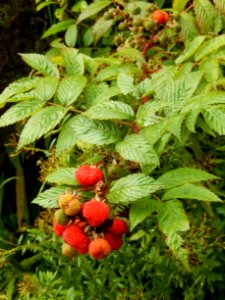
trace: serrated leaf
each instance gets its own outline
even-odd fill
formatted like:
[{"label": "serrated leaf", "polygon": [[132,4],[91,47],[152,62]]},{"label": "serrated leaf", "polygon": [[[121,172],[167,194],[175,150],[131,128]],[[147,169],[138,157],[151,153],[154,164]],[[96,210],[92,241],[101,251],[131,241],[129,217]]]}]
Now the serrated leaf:
[{"label": "serrated leaf", "polygon": [[117,79],[117,84],[122,94],[126,95],[130,93],[134,92],[134,87],[133,83],[134,79],[133,77],[124,73],[120,73]]},{"label": "serrated leaf", "polygon": [[96,21],[96,22],[93,27],[93,34],[94,42],[97,43],[97,42],[100,38],[104,36],[104,35],[112,26],[114,22],[114,20],[112,19],[107,20],[102,17]]},{"label": "serrated leaf", "polygon": [[58,197],[65,192],[66,188],[64,187],[53,187],[39,194],[32,202],[32,203],[37,204],[42,207],[51,209],[54,208],[58,208]]},{"label": "serrated leaf", "polygon": [[125,47],[127,48],[123,48],[123,49],[118,51],[111,56],[117,56],[121,57],[126,58],[132,61],[137,61],[143,63],[145,63],[145,60],[141,52],[138,50],[134,48],[133,48]]},{"label": "serrated leaf", "polygon": [[168,189],[177,186],[182,185],[186,183],[191,183],[205,181],[209,180],[218,179],[218,177],[203,170],[191,168],[178,168],[173,170],[172,170],[165,173],[157,179],[157,181],[164,189]]},{"label": "serrated leaf", "polygon": [[58,125],[66,113],[67,109],[61,107],[55,106],[51,106],[53,107],[47,107],[40,110],[28,120],[23,129],[20,136],[18,147],[18,149],[22,148],[25,145],[33,142],[41,137],[47,133],[51,130],[55,128],[56,125]]},{"label": "serrated leaf", "polygon": [[153,146],[162,136],[165,132],[165,122],[162,122],[149,126],[140,130],[139,134],[143,135],[146,140],[147,140],[149,144]]},{"label": "serrated leaf", "polygon": [[81,115],[74,118],[72,123],[71,124],[72,127],[77,138],[82,140],[90,144],[102,145],[107,144],[105,145],[110,144],[118,141],[121,137],[121,131],[119,127],[117,125],[110,121],[103,121],[93,120],[89,119],[82,115]]},{"label": "serrated leaf", "polygon": [[158,210],[161,206],[159,202],[153,199],[149,198],[145,198],[137,201],[132,204],[129,212],[130,230],[131,231],[139,224],[142,222],[154,212],[158,211]]},{"label": "serrated leaf", "polygon": [[63,48],[62,50],[62,54],[64,61],[65,68],[68,75],[83,75],[84,73],[84,63],[83,58],[81,54],[78,54],[78,52],[76,49],[70,48]]},{"label": "serrated leaf", "polygon": [[205,109],[203,112],[203,114],[205,121],[209,126],[211,128],[216,131],[219,135],[225,135],[225,110],[224,106],[223,108],[212,107],[212,108]]},{"label": "serrated leaf", "polygon": [[132,174],[119,179],[119,180],[114,181],[112,187],[111,187],[107,197],[111,203],[120,203],[127,204],[132,203],[144,197],[149,196],[149,194],[154,192],[160,188],[159,184],[155,184],[155,183],[154,179],[144,174],[138,173],[136,174]]},{"label": "serrated leaf", "polygon": [[62,128],[59,134],[56,144],[56,156],[59,156],[62,152],[71,150],[76,144],[77,139],[74,133],[74,131],[71,125],[73,122],[73,118],[66,122],[68,123],[63,124]]},{"label": "serrated leaf", "polygon": [[206,34],[213,31],[214,24],[214,20],[216,16],[216,13],[215,8],[210,1],[206,0],[195,0],[194,3],[194,10],[196,17],[196,21],[200,29],[203,34]]},{"label": "serrated leaf", "polygon": [[181,140],[181,132],[182,126],[185,116],[184,114],[179,114],[167,119],[166,122],[165,126],[167,130],[168,131],[174,135],[180,140]]},{"label": "serrated leaf", "polygon": [[195,54],[195,53],[199,48],[202,44],[206,38],[206,36],[200,36],[202,35],[195,37],[188,45],[188,46],[182,53],[175,61],[176,64],[178,64],[182,63],[188,59]]},{"label": "serrated leaf", "polygon": [[151,80],[148,78],[146,78],[146,79],[140,82],[135,88],[138,94],[140,94],[142,96],[146,96],[153,92],[154,91],[154,87]]},{"label": "serrated leaf", "polygon": [[130,120],[134,117],[134,112],[131,106],[125,103],[118,101],[106,101],[108,102],[101,103],[92,107],[84,113],[87,116],[92,119],[104,120],[117,119],[121,119]]},{"label": "serrated leaf", "polygon": [[116,146],[116,150],[124,159],[137,162],[144,163],[150,163],[155,165],[159,165],[159,160],[157,154],[144,138],[142,135],[136,134],[132,134],[126,136],[123,141],[117,143]]},{"label": "serrated leaf", "polygon": [[0,121],[0,127],[8,126],[26,118],[33,114],[33,113],[39,109],[44,106],[45,102],[42,101],[38,99],[33,99],[29,100],[18,103],[10,108],[1,116]]},{"label": "serrated leaf", "polygon": [[55,34],[62,31],[66,30],[70,25],[74,24],[74,20],[72,19],[66,19],[68,20],[64,20],[52,25],[51,27],[46,30],[42,36],[42,38],[45,38]]},{"label": "serrated leaf", "polygon": [[71,24],[73,25],[70,25],[67,29],[65,33],[65,41],[66,45],[70,47],[74,47],[76,44],[78,31],[77,26],[76,24]]},{"label": "serrated leaf", "polygon": [[77,185],[77,183],[74,176],[76,169],[77,168],[73,168],[70,167],[66,168],[59,168],[53,171],[52,173],[48,174],[46,178],[46,182],[58,184],[56,185],[73,185],[71,186]]},{"label": "serrated leaf", "polygon": [[[105,91],[106,92],[100,93],[98,92],[96,96],[97,97],[93,97],[92,100],[91,106],[93,106],[103,103],[111,98],[119,95],[120,94],[121,94],[120,90],[117,87],[113,86],[109,88]],[[133,111],[132,114],[133,116]]]},{"label": "serrated leaf", "polygon": [[43,75],[48,76],[59,77],[59,71],[56,65],[49,61],[49,60],[46,56],[39,54],[33,54],[27,53],[29,54],[20,54],[22,58],[29,66],[43,74]]},{"label": "serrated leaf", "polygon": [[82,59],[83,59],[86,71],[91,75],[91,77],[95,75],[97,71],[98,67],[98,65],[94,59],[87,55],[81,54],[82,55]]},{"label": "serrated leaf", "polygon": [[202,201],[213,202],[222,202],[222,200],[214,193],[208,189],[203,186],[197,185],[191,183],[187,183],[182,185],[174,187],[173,187],[165,192],[162,198],[162,200],[167,200],[176,198],[189,199],[193,199]]},{"label": "serrated leaf", "polygon": [[77,22],[77,24],[86,19],[96,14],[102,10],[106,7],[111,4],[111,1],[99,1],[94,3],[93,3],[87,6],[82,12],[79,16]]},{"label": "serrated leaf", "polygon": [[192,40],[199,34],[195,18],[194,19],[193,15],[187,12],[182,12],[180,16],[179,22],[181,27],[180,35],[183,41],[187,42]]},{"label": "serrated leaf", "polygon": [[225,46],[225,34],[222,34],[209,40],[205,42],[197,52],[195,55],[195,61],[199,61],[200,60],[204,57],[212,53],[217,51],[220,47]]},{"label": "serrated leaf", "polygon": [[213,0],[213,1],[218,9],[219,9],[222,14],[225,15],[225,4],[224,0]]},{"label": "serrated leaf", "polygon": [[185,120],[185,124],[186,126],[190,131],[195,133],[195,125],[197,121],[199,115],[201,111],[199,110],[195,110],[197,111],[192,111],[186,116]]},{"label": "serrated leaf", "polygon": [[219,63],[217,60],[218,59],[208,58],[207,59],[203,61],[200,65],[200,70],[204,75],[205,79],[216,89],[217,81],[219,77],[220,72]]},{"label": "serrated leaf", "polygon": [[173,6],[173,9],[179,12],[182,12],[183,11],[185,7],[188,2],[188,0],[174,0],[173,3],[172,8]]},{"label": "serrated leaf", "polygon": [[54,77],[43,77],[45,78],[40,78],[36,85],[35,94],[38,99],[45,101],[50,100],[54,95],[57,89],[59,79]]},{"label": "serrated leaf", "polygon": [[77,99],[82,92],[86,84],[87,80],[85,76],[81,75],[70,75],[72,76],[67,76],[62,79],[59,84],[57,92],[57,97],[61,103],[68,106],[70,105],[77,100]]}]

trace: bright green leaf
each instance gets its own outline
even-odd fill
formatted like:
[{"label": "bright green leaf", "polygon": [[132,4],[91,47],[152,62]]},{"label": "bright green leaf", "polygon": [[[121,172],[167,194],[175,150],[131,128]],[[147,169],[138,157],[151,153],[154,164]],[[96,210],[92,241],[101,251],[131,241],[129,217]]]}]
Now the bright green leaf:
[{"label": "bright green leaf", "polygon": [[65,192],[66,188],[67,187],[53,187],[39,194],[32,202],[32,203],[37,204],[42,207],[51,209],[54,208],[58,208],[58,197]]},{"label": "bright green leaf", "polygon": [[56,185],[77,185],[77,183],[74,177],[74,176],[76,169],[77,168],[71,168],[67,167],[69,168],[59,168],[55,170],[51,173],[47,175],[46,180],[46,182],[58,184]]},{"label": "bright green leaf", "polygon": [[83,75],[84,73],[84,63],[83,58],[81,54],[78,54],[78,52],[76,49],[70,48],[63,48],[62,50],[62,54],[64,61],[66,72],[69,75]]},{"label": "bright green leaf", "polygon": [[134,92],[134,88],[133,84],[134,78],[131,76],[124,73],[120,73],[117,79],[117,84],[122,94],[126,95],[127,94]]},{"label": "bright green leaf", "polygon": [[45,101],[50,100],[54,95],[57,89],[59,79],[54,77],[43,77],[45,78],[40,78],[36,85],[35,94],[38,99]]},{"label": "bright green leaf", "polygon": [[42,36],[42,38],[45,38],[55,34],[62,31],[66,30],[70,25],[74,24],[74,20],[72,19],[66,19],[68,20],[64,20],[52,25],[51,27],[46,30]]},{"label": "bright green leaf", "polygon": [[76,144],[77,139],[73,129],[71,126],[71,125],[73,122],[73,118],[71,118],[67,123],[63,124],[63,125],[60,131],[56,144],[56,155],[59,156],[62,152],[66,151],[70,151]]},{"label": "bright green leaf", "polygon": [[102,0],[104,1],[99,1],[91,4],[85,8],[79,16],[77,22],[78,23],[79,23],[84,20],[96,14],[102,10],[106,7],[111,4],[111,1],[106,1]]},{"label": "bright green leaf", "polygon": [[67,29],[65,33],[65,41],[66,45],[70,47],[74,47],[76,44],[78,31],[77,29],[77,25],[75,24],[71,24],[73,25],[70,25]]}]

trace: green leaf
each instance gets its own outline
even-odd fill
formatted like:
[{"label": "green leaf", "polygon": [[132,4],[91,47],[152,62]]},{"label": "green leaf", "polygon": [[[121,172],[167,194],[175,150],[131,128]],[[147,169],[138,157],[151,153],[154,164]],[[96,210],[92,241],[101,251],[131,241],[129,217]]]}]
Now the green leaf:
[{"label": "green leaf", "polygon": [[131,106],[125,103],[118,101],[109,101],[107,102],[101,103],[92,107],[84,113],[87,116],[92,119],[104,120],[117,119],[121,119],[130,120],[134,117],[134,112]]},{"label": "green leaf", "polygon": [[204,75],[205,79],[212,85],[214,89],[216,89],[217,81],[219,77],[220,72],[219,63],[217,60],[218,59],[208,58],[207,59],[203,61],[200,65],[200,70]]},{"label": "green leaf", "polygon": [[65,192],[66,188],[64,187],[53,187],[39,194],[32,202],[32,203],[37,204],[42,207],[51,209],[54,208],[58,208],[58,197]]},{"label": "green leaf", "polygon": [[197,111],[192,111],[189,113],[188,114],[185,119],[185,124],[186,126],[189,130],[190,131],[195,133],[195,125],[197,121],[199,115],[201,111],[199,110],[195,110]]},{"label": "green leaf", "polygon": [[51,4],[55,4],[55,1],[48,0],[48,1],[40,3],[37,5],[36,10],[39,11],[45,7]]},{"label": "green leaf", "polygon": [[56,185],[73,185],[71,186],[77,185],[77,183],[74,176],[76,169],[77,168],[72,168],[67,167],[69,168],[59,168],[55,170],[51,173],[47,175],[46,180],[46,182],[58,184]]},{"label": "green leaf", "polygon": [[112,187],[111,187],[107,197],[111,203],[120,203],[127,204],[132,203],[144,197],[149,196],[149,194],[154,192],[160,188],[159,184],[155,184],[155,183],[154,179],[146,175],[141,173],[136,173],[138,174],[132,174],[119,179],[119,180],[114,181]]},{"label": "green leaf", "polygon": [[70,25],[67,29],[65,33],[65,41],[66,45],[70,47],[74,47],[76,44],[78,31],[77,26],[76,24],[71,24],[73,25]]},{"label": "green leaf", "polygon": [[145,63],[145,60],[141,52],[138,50],[134,48],[130,48],[126,47],[127,48],[123,48],[123,49],[116,52],[111,56],[117,56],[121,57],[126,58],[132,61],[137,61],[143,63]]},{"label": "green leaf", "polygon": [[212,1],[216,4],[215,5],[220,11],[224,16],[225,14],[225,4],[224,0],[214,0]]},{"label": "green leaf", "polygon": [[118,141],[121,137],[121,131],[119,127],[117,125],[110,121],[100,121],[96,120],[96,121],[89,119],[82,115],[78,116],[76,116],[71,124],[72,127],[77,138],[82,140],[87,143],[92,144],[101,145],[114,143]]},{"label": "green leaf", "polygon": [[46,30],[42,36],[42,38],[45,38],[55,34],[62,31],[66,30],[70,25],[74,24],[74,20],[72,19],[66,19],[68,20],[64,20],[52,25],[51,27]]},{"label": "green leaf", "polygon": [[49,60],[46,56],[39,54],[20,54],[23,60],[30,66],[34,69],[38,71],[44,75],[47,76],[59,77],[59,71],[56,65],[49,61]]},{"label": "green leaf", "polygon": [[167,130],[169,132],[173,134],[180,140],[181,140],[181,132],[182,126],[185,116],[184,114],[179,114],[167,119],[165,123],[165,127]]},{"label": "green leaf", "polygon": [[151,126],[145,127],[145,128],[140,130],[139,134],[143,135],[145,139],[146,140],[147,140],[149,144],[153,146],[162,136],[165,132],[165,122],[162,122],[155,124]]},{"label": "green leaf", "polygon": [[206,36],[200,36],[202,35],[195,37],[188,45],[188,46],[182,53],[175,61],[176,64],[178,64],[182,63],[188,59],[195,54],[195,53],[199,48],[202,44],[206,38]]},{"label": "green leaf", "polygon": [[[113,86],[112,86],[102,93],[98,92],[96,96],[92,98],[92,101],[91,106],[94,106],[103,103],[111,98],[119,95],[120,94],[121,94],[120,90],[117,87]],[[132,109],[132,113],[130,112],[129,114],[132,114],[133,117],[133,111]],[[119,102],[118,100],[117,102]]]},{"label": "green leaf", "polygon": [[87,6],[82,12],[79,16],[77,22],[77,24],[86,19],[96,14],[102,10],[106,7],[111,4],[111,1],[99,1],[94,3],[93,3]]},{"label": "green leaf", "polygon": [[213,31],[214,24],[214,20],[216,16],[216,12],[215,8],[210,1],[206,0],[195,0],[194,3],[194,10],[196,17],[196,21],[200,29],[203,34],[206,34]]},{"label": "green leaf", "polygon": [[24,101],[17,104],[8,109],[1,117],[0,120],[0,127],[2,127],[10,125],[15,123],[28,117],[38,110],[39,109],[44,106],[45,103],[42,101],[38,99],[32,99],[30,100]]},{"label": "green leaf", "polygon": [[159,165],[159,160],[157,154],[144,138],[142,135],[138,134],[130,134],[132,135],[127,135],[124,140],[116,144],[116,150],[124,159],[137,162],[144,163],[150,163],[155,165]]},{"label": "green leaf", "polygon": [[179,12],[182,12],[183,11],[185,7],[188,2],[188,0],[173,0],[173,6],[172,4],[173,9]]},{"label": "green leaf", "polygon": [[74,131],[71,125],[73,122],[73,118],[71,118],[67,123],[63,124],[62,128],[59,134],[56,144],[56,156],[59,156],[62,152],[66,151],[70,151],[76,144],[77,139],[74,133]]},{"label": "green leaf", "polygon": [[134,79],[133,77],[124,73],[120,73],[117,79],[117,84],[122,94],[126,95],[130,93],[134,92],[134,87],[133,83]]},{"label": "green leaf", "polygon": [[100,38],[104,36],[104,35],[112,26],[114,22],[114,20],[113,19],[107,20],[105,20],[103,16],[96,21],[96,22],[93,27],[93,34],[94,42],[97,43],[97,42]]},{"label": "green leaf", "polygon": [[82,92],[86,84],[87,80],[85,76],[81,75],[71,75],[65,77],[60,81],[57,92],[57,97],[61,103],[68,106],[75,102],[79,96]]},{"label": "green leaf", "polygon": [[66,113],[67,111],[66,109],[58,106],[53,106],[51,107],[47,107],[40,110],[28,120],[23,129],[20,136],[18,147],[18,149],[22,148],[25,145],[33,142],[41,137],[47,133],[51,130],[55,128],[56,125],[58,125]]},{"label": "green leaf", "polygon": [[212,108],[205,109],[203,113],[204,118],[206,123],[210,126],[209,127],[216,131],[219,135],[225,135],[225,109],[223,106],[222,108],[218,107],[210,107]]},{"label": "green leaf", "polygon": [[187,12],[182,12],[180,16],[180,20],[179,21],[181,28],[180,35],[183,41],[186,42],[190,40],[191,41],[199,34],[195,18],[194,19],[193,15]]},{"label": "green leaf", "polygon": [[76,49],[70,48],[63,48],[62,50],[62,54],[64,61],[66,72],[69,75],[83,75],[84,73],[84,64],[83,57],[80,53],[79,55],[78,52]]},{"label": "green leaf", "polygon": [[185,184],[186,183],[191,183],[205,181],[209,180],[218,179],[218,177],[203,170],[191,168],[178,168],[173,170],[172,170],[165,173],[157,179],[157,181],[164,189],[168,189],[174,187]]},{"label": "green leaf", "polygon": [[222,202],[222,201],[218,196],[208,189],[202,186],[193,184],[191,183],[187,183],[182,185],[174,187],[173,187],[165,192],[162,198],[162,200],[167,200],[177,198],[192,199],[205,201],[210,202]]},{"label": "green leaf", "polygon": [[215,52],[221,47],[225,45],[225,34],[222,34],[209,40],[205,42],[202,46],[197,52],[195,56],[195,61],[199,61],[200,60],[204,57],[214,52]]},{"label": "green leaf", "polygon": [[38,99],[45,101],[50,100],[54,95],[57,89],[59,79],[54,77],[43,77],[45,78],[40,78],[36,85],[35,94]]},{"label": "green leaf", "polygon": [[144,198],[137,201],[132,204],[129,212],[130,230],[131,231],[139,224],[142,222],[154,212],[158,211],[161,206],[159,202],[153,199],[149,198]]}]

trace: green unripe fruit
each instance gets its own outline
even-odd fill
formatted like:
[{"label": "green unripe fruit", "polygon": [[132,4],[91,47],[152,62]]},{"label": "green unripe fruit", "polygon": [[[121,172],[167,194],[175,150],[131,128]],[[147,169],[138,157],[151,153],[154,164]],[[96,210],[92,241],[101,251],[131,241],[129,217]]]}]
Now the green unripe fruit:
[{"label": "green unripe fruit", "polygon": [[180,18],[180,13],[178,11],[174,11],[173,13],[173,17],[175,20],[179,20]]},{"label": "green unripe fruit", "polygon": [[131,14],[134,15],[136,15],[140,14],[141,10],[141,8],[136,5],[135,4],[131,10]]},{"label": "green unripe fruit", "polygon": [[64,225],[68,223],[70,219],[66,214],[65,214],[63,209],[59,209],[55,211],[54,216],[54,220],[59,224]]},{"label": "green unripe fruit", "polygon": [[120,24],[119,22],[118,29],[122,31],[123,30],[127,29],[128,25],[126,22],[121,22]]},{"label": "green unripe fruit", "polygon": [[113,43],[117,44],[122,42],[122,37],[120,35],[116,35],[113,40]]},{"label": "green unripe fruit", "polygon": [[107,11],[111,14],[112,14],[116,13],[116,9],[115,8],[111,8]]},{"label": "green unripe fruit", "polygon": [[157,7],[155,4],[151,3],[150,2],[147,8],[146,9],[147,14],[148,13],[151,13],[158,8]]},{"label": "green unripe fruit", "polygon": [[62,245],[62,254],[67,257],[69,258],[73,258],[78,255],[78,252],[70,245],[64,242]]},{"label": "green unripe fruit", "polygon": [[133,20],[133,24],[134,26],[138,26],[142,25],[142,18],[139,16],[135,17]]},{"label": "green unripe fruit", "polygon": [[143,25],[146,31],[149,31],[154,28],[156,24],[154,20],[149,18],[145,18],[143,21]]},{"label": "green unripe fruit", "polygon": [[103,17],[105,20],[109,20],[113,18],[112,14],[111,13],[107,11],[107,13],[106,11],[103,15]]}]

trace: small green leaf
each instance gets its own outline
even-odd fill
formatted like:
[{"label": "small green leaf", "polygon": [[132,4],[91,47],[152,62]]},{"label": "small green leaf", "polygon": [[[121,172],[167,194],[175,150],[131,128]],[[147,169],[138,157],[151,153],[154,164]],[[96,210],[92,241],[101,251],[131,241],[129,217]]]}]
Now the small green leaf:
[{"label": "small green leaf", "polygon": [[103,16],[96,21],[96,22],[93,27],[93,34],[94,42],[97,43],[97,42],[100,38],[104,36],[105,32],[106,34],[112,26],[114,22],[114,20],[113,19],[107,20],[105,20]]},{"label": "small green leaf", "polygon": [[120,73],[117,79],[117,84],[122,94],[126,95],[135,91],[133,83],[134,79],[133,77],[124,73]]},{"label": "small green leaf", "polygon": [[71,186],[77,185],[77,183],[74,177],[74,176],[76,169],[77,168],[71,168],[67,167],[69,168],[59,168],[55,170],[51,173],[47,175],[46,180],[46,182],[58,184],[56,185],[73,185]]},{"label": "small green leaf", "polygon": [[77,139],[74,133],[74,131],[71,125],[73,122],[73,118],[71,118],[67,123],[63,124],[62,128],[59,134],[56,144],[56,155],[59,156],[62,152],[66,151],[70,151],[76,144]]},{"label": "small green leaf", "polygon": [[170,189],[165,192],[162,198],[162,200],[167,200],[177,198],[188,199],[192,199],[210,202],[222,202],[222,201],[218,196],[208,189],[202,186],[189,183],[187,183],[182,185],[174,187]]},{"label": "small green leaf", "polygon": [[180,16],[179,22],[181,27],[181,29],[180,34],[181,38],[184,42],[191,41],[199,34],[197,26],[196,21],[193,15],[188,12],[182,12]]},{"label": "small green leaf", "polygon": [[17,104],[8,109],[1,117],[0,120],[0,127],[2,127],[10,125],[15,123],[28,117],[38,110],[39,109],[44,106],[45,102],[42,101],[38,99],[32,99],[30,100],[24,101]]},{"label": "small green leaf", "polygon": [[182,12],[184,9],[189,0],[173,0],[173,6],[172,6],[174,10],[179,11],[177,12]]},{"label": "small green leaf", "polygon": [[68,20],[64,20],[52,25],[51,27],[46,30],[42,36],[42,38],[45,38],[55,34],[62,31],[66,30],[70,25],[74,24],[74,20],[72,19],[66,19]]},{"label": "small green leaf", "polygon": [[70,25],[67,29],[65,33],[65,41],[66,45],[70,47],[74,47],[76,44],[78,31],[77,29],[77,25],[75,24],[71,24],[73,25]]},{"label": "small green leaf", "polygon": [[32,54],[28,53],[30,54],[20,54],[23,60],[30,66],[34,69],[38,71],[44,75],[47,76],[59,77],[59,71],[56,65],[49,61],[49,60],[46,56],[39,54]]},{"label": "small green leaf", "polygon": [[50,100],[54,95],[57,89],[59,79],[54,77],[43,77],[45,78],[41,78],[37,83],[35,91],[35,94],[38,99],[45,101]]},{"label": "small green leaf", "polygon": [[82,92],[86,84],[87,80],[83,75],[73,75],[65,77],[60,81],[57,92],[57,97],[61,103],[68,106],[70,105],[77,100],[77,99]]},{"label": "small green leaf", "polygon": [[18,149],[22,148],[25,145],[33,142],[41,137],[47,133],[51,130],[55,128],[56,125],[58,125],[66,113],[68,111],[64,108],[56,106],[51,106],[53,107],[46,107],[40,110],[28,120],[23,129],[20,136],[18,147]]},{"label": "small green leaf", "polygon": [[221,47],[225,45],[225,34],[222,34],[209,40],[205,42],[202,46],[197,52],[195,56],[195,61],[198,61],[210,54],[216,51]]},{"label": "small green leaf", "polygon": [[211,128],[216,131],[219,135],[225,135],[225,111],[224,107],[220,108],[221,107],[213,107],[211,108],[205,109],[203,113],[203,118],[204,116],[205,121],[209,126]]},{"label": "small green leaf", "polygon": [[204,75],[205,79],[212,85],[214,89],[216,89],[217,81],[219,77],[220,73],[219,63],[217,59],[209,58],[205,59],[200,65],[200,70]]},{"label": "small green leaf", "polygon": [[185,124],[186,126],[190,131],[195,133],[195,125],[197,121],[199,115],[201,111],[199,110],[194,111],[196,110],[192,111],[189,113],[188,114],[185,119]]},{"label": "small green leaf", "polygon": [[51,209],[54,208],[58,208],[58,197],[65,192],[66,188],[67,187],[53,187],[39,194],[32,202],[32,203],[37,204],[42,207]]},{"label": "small green leaf", "polygon": [[157,154],[144,138],[142,135],[136,134],[130,134],[132,135],[127,135],[123,141],[117,143],[116,146],[116,150],[124,159],[137,162],[144,163],[149,163],[158,165],[159,164],[159,160]]},{"label": "small green leaf", "polygon": [[205,181],[209,180],[218,179],[218,177],[203,170],[191,168],[178,168],[173,170],[172,170],[165,173],[158,178],[157,181],[164,189],[168,189],[177,186],[182,185],[186,183],[191,183]]},{"label": "small green leaf", "polygon": [[130,231],[132,231],[136,226],[142,222],[154,212],[158,211],[161,206],[159,202],[153,199],[149,198],[143,198],[133,203],[131,206],[129,214],[130,226]]},{"label": "small green leaf", "polygon": [[123,48],[123,49],[116,52],[111,56],[117,56],[129,59],[132,61],[137,61],[143,63],[145,63],[145,60],[141,52],[138,50],[134,48],[130,48],[126,47],[127,48]]},{"label": "small green leaf", "polygon": [[102,103],[101,103],[92,107],[84,113],[87,116],[92,119],[104,120],[117,119],[131,120],[134,116],[134,112],[131,106],[125,103],[118,101],[110,101]]},{"label": "small green leaf", "polygon": [[111,4],[111,1],[100,1],[93,3],[87,6],[82,12],[79,16],[77,22],[78,23],[79,23],[84,20],[96,14],[102,10],[106,7]]},{"label": "small green leaf", "polygon": [[214,20],[216,16],[216,12],[215,8],[212,3],[208,0],[195,0],[194,3],[194,10],[196,17],[196,21],[200,29],[203,34],[206,34],[213,31],[214,24]]},{"label": "small green leaf", "polygon": [[81,54],[78,54],[78,52],[76,49],[70,48],[63,48],[62,50],[62,54],[64,61],[66,72],[69,75],[83,75],[84,73],[84,63],[83,58]]},{"label": "small green leaf", "polygon": [[108,198],[111,203],[120,203],[127,204],[132,203],[144,197],[149,196],[151,192],[152,193],[159,189],[160,187],[159,185],[155,183],[154,179],[146,175],[141,173],[136,173],[138,174],[132,174],[119,179],[119,180],[114,181],[112,186],[108,195]]},{"label": "small green leaf", "polygon": [[50,5],[51,4],[55,4],[55,1],[48,0],[45,2],[39,3],[36,8],[37,11],[39,11],[45,7]]}]

